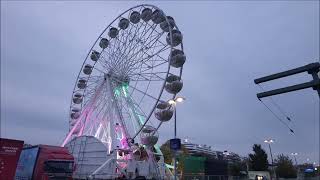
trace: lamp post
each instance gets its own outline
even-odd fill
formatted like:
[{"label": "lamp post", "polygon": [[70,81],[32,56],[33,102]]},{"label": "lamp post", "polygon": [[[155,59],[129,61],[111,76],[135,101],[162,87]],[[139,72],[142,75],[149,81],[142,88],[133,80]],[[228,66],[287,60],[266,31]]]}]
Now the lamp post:
[{"label": "lamp post", "polygon": [[[174,107],[174,139],[176,139],[177,135],[177,117],[176,108],[176,104],[179,103],[183,102],[186,99],[183,97],[177,97],[174,99],[172,99],[168,101],[169,104]],[[177,152],[175,150],[174,155],[174,179],[177,180],[177,161],[176,156]]]},{"label": "lamp post", "polygon": [[299,153],[292,153],[290,154],[294,157],[296,166],[297,166],[297,162],[296,157],[298,154]]},{"label": "lamp post", "polygon": [[275,174],[274,169],[273,157],[271,147],[271,143],[275,142],[274,141],[273,139],[268,139],[263,141],[268,144],[271,158],[271,162],[273,174]]}]

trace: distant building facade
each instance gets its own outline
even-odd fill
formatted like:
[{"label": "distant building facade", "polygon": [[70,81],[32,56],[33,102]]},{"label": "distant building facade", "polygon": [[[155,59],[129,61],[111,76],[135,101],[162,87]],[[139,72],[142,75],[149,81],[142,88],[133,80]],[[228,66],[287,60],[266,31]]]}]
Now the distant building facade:
[{"label": "distant building facade", "polygon": [[230,162],[242,161],[239,155],[235,153],[231,152],[223,151],[225,152],[213,150],[211,146],[192,143],[187,139],[185,139],[182,141],[182,145],[187,149],[189,154],[195,156],[201,156],[203,155],[208,156],[211,158],[217,159],[218,160],[222,160]]},{"label": "distant building facade", "polygon": [[184,139],[182,143],[183,146],[187,149],[189,154],[192,155],[198,155],[205,154],[213,156],[217,158],[218,158],[218,153],[217,151],[213,151],[211,148],[211,146],[196,144],[189,142],[189,140],[188,139]]}]

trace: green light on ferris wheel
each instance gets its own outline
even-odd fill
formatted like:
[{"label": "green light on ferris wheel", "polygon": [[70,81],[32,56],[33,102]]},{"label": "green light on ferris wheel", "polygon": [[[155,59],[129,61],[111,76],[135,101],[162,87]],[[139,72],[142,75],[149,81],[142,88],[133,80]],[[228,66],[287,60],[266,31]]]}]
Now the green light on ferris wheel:
[{"label": "green light on ferris wheel", "polygon": [[127,96],[127,87],[126,86],[122,86],[123,93],[126,98]]},{"label": "green light on ferris wheel", "polygon": [[115,88],[114,92],[114,96],[119,97],[120,95],[120,90],[117,88]]}]

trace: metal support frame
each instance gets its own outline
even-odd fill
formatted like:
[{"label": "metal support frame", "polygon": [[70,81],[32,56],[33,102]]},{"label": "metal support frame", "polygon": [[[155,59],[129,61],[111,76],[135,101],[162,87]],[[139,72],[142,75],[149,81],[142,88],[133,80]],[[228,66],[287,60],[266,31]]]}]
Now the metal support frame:
[{"label": "metal support frame", "polygon": [[270,154],[271,158],[271,162],[273,174],[274,176],[276,174],[274,168],[273,156],[271,148],[271,143],[268,143]]},{"label": "metal support frame", "polygon": [[307,65],[293,69],[286,71],[274,74],[260,78],[254,80],[255,84],[258,84],[269,81],[285,77],[300,73],[307,72],[307,73],[312,75],[313,79],[312,81],[294,85],[269,91],[258,93],[257,96],[259,99],[262,98],[275,95],[299,90],[313,87],[312,88],[318,92],[319,97],[320,99],[320,80],[318,75],[317,74],[320,70],[320,63],[316,62],[317,63],[311,63]]},{"label": "metal support frame", "polygon": [[[177,180],[177,152],[175,149],[174,156],[174,180]],[[177,118],[176,107],[173,108],[175,108],[174,111],[174,136],[175,140],[177,136],[177,130],[176,126]]]}]

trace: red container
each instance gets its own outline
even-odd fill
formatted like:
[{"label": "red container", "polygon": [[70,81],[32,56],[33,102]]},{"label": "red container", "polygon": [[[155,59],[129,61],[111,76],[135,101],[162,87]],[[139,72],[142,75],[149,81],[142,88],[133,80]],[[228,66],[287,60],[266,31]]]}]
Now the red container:
[{"label": "red container", "polygon": [[13,180],[15,176],[15,173],[20,154],[24,143],[23,141],[8,139],[6,139],[0,138],[0,179],[3,180]]}]

